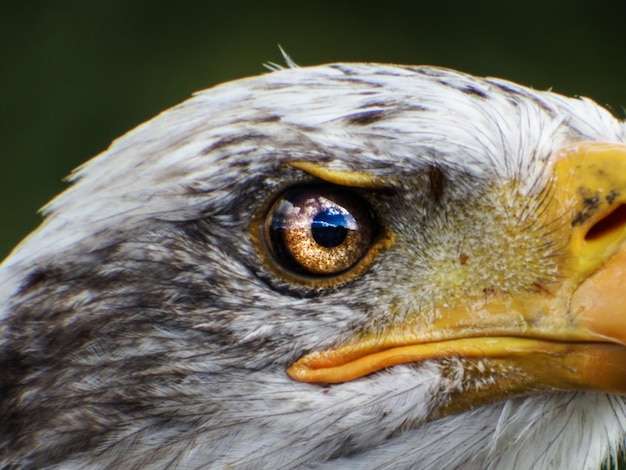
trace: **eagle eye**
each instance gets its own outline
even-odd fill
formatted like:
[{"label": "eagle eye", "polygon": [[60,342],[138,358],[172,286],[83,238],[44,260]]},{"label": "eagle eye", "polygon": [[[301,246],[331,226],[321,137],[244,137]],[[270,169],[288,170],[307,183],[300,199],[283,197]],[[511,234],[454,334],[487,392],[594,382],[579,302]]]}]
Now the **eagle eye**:
[{"label": "eagle eye", "polygon": [[372,245],[377,234],[377,227],[375,217],[368,203],[355,192],[343,188],[318,185],[295,188],[287,191],[273,204],[267,215],[265,225],[266,241],[273,256],[283,267],[298,273],[316,276],[328,276],[341,273],[353,267],[365,254]]}]

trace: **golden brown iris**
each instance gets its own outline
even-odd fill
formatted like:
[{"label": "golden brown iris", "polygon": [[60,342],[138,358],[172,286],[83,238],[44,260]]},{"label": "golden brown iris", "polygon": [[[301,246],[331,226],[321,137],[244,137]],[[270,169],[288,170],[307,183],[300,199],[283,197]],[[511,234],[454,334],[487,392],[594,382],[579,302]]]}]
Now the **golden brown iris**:
[{"label": "golden brown iris", "polygon": [[319,276],[333,275],[346,271],[357,263],[364,255],[373,243],[376,233],[376,223],[369,205],[353,191],[330,186],[317,185],[298,188],[287,191],[272,206],[267,216],[265,232],[267,242],[272,253],[283,266],[296,272]]}]

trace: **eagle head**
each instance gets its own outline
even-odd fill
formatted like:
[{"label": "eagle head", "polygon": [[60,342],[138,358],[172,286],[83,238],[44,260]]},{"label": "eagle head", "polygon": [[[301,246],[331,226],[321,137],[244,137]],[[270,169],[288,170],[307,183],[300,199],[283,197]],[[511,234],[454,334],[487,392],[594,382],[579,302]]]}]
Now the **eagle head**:
[{"label": "eagle head", "polygon": [[163,113],[114,142],[108,150],[74,172],[72,186],[46,206],[44,223],[14,250],[0,268],[0,467],[9,469],[60,468],[472,468],[595,468],[618,453],[626,425],[626,145],[626,125],[590,100],[536,91],[498,79],[477,78],[445,69],[371,64],[337,64],[308,68],[290,68],[214,87]]}]

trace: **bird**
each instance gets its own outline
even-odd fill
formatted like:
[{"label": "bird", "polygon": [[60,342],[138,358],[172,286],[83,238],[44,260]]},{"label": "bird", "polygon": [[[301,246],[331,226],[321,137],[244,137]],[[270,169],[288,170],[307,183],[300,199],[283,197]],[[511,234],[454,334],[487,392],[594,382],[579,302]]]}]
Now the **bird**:
[{"label": "bird", "polygon": [[337,63],[310,67],[275,67],[260,76],[237,80],[204,90],[129,132],[71,175],[71,186],[45,206],[43,223],[11,252],[0,268],[0,467],[7,469],[250,469],[263,468],[456,469],[596,469],[605,464],[617,465],[626,430],[626,330],[623,285],[626,259],[626,123],[590,99],[536,90],[501,79],[475,76],[440,67],[361,63]]}]

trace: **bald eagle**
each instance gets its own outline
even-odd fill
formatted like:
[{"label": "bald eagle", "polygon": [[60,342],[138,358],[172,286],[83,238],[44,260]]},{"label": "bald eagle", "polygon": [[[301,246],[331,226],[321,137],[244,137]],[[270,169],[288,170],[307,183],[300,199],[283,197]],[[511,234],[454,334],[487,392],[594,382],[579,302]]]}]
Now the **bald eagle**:
[{"label": "bald eagle", "polygon": [[72,186],[45,207],[46,221],[14,250],[0,268],[0,467],[11,469],[390,468],[591,469],[618,455],[626,425],[626,125],[591,100],[535,91],[503,80],[474,77],[446,69],[372,64],[338,64],[307,68],[290,68],[222,85],[200,93],[128,133],[74,173]]}]

